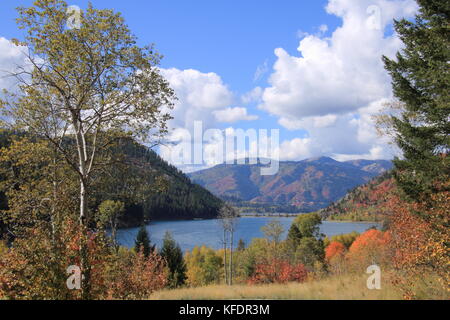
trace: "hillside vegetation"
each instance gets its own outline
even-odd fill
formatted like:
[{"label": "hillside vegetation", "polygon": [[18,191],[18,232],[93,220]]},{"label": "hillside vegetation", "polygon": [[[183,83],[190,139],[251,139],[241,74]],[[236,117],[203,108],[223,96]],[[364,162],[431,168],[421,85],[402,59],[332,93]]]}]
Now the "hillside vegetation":
[{"label": "hillside vegetation", "polygon": [[369,221],[378,222],[383,221],[390,212],[388,207],[386,204],[396,190],[396,185],[391,173],[389,172],[379,177],[375,178],[368,183],[351,190],[346,196],[338,201],[333,203],[326,208],[319,211],[320,215],[325,219],[333,221]]},{"label": "hillside vegetation", "polygon": [[147,183],[150,185],[153,182],[158,180],[162,186],[161,192],[149,192],[142,202],[137,205],[143,210],[144,219],[149,220],[193,219],[194,218],[213,218],[217,217],[220,207],[224,204],[221,200],[199,185],[194,183],[182,172],[174,166],[169,164],[164,160],[155,152],[142,145],[131,142],[124,146],[124,151],[128,158],[128,163],[132,164],[137,162],[136,169],[145,175],[145,171],[149,172]]},{"label": "hillside vegetation", "polygon": [[[197,218],[215,218],[223,202],[207,190],[197,184],[192,183],[188,177],[175,167],[167,163],[152,150],[130,138],[121,138],[111,147],[109,152],[115,156],[113,167],[97,172],[92,186],[93,192],[93,197],[89,204],[94,212],[101,202],[107,200],[114,200],[123,202],[126,210],[119,220],[119,226],[124,227],[137,226],[145,221],[152,220],[190,219]],[[23,155],[20,147],[27,146],[31,151],[35,142],[40,140],[30,136],[3,130],[0,134],[0,146],[3,152],[3,157],[0,161],[0,178],[4,180],[0,187],[0,210],[8,208],[8,201],[12,199],[12,190],[21,184],[25,187],[29,175],[21,177],[19,171],[28,172],[30,162],[20,163],[16,162],[19,155]],[[36,149],[34,154],[29,154],[29,161],[46,165],[48,159],[36,159]],[[44,180],[46,173],[43,171],[35,173],[35,178]],[[40,151],[51,154],[51,149],[41,144]],[[75,193],[75,187],[67,183],[68,193]],[[65,178],[69,178],[68,170],[61,170]],[[71,138],[65,143],[74,143]],[[6,181],[10,178],[11,184]],[[11,195],[9,200],[7,194]]]}]

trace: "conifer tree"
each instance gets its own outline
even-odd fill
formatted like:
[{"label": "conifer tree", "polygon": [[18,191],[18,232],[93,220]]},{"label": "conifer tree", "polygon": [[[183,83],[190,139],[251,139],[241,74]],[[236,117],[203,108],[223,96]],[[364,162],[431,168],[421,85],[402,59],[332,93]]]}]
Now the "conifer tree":
[{"label": "conifer tree", "polygon": [[140,228],[135,241],[135,248],[136,252],[138,252],[142,251],[145,257],[148,257],[150,254],[155,248],[154,246],[151,246],[150,238],[147,230],[145,225],[142,225]]},{"label": "conifer tree", "polygon": [[301,240],[302,236],[301,232],[300,231],[295,223],[293,223],[289,229],[287,239],[289,244],[296,248],[299,244]]},{"label": "conifer tree", "polygon": [[240,252],[244,251],[246,249],[246,245],[244,240],[242,238],[240,239],[239,239],[237,247],[237,251]]},{"label": "conifer tree", "polygon": [[402,105],[402,110],[400,116],[391,116],[391,125],[394,129],[396,142],[403,152],[403,159],[395,159],[396,177],[398,184],[410,199],[428,201],[431,195],[444,188],[445,182],[449,180],[450,166],[448,157],[450,133],[449,117],[450,111],[450,77],[448,63],[450,59],[450,2],[446,0],[417,0],[420,8],[414,22],[403,19],[395,22],[395,29],[404,44],[404,49],[398,52],[395,61],[383,56],[385,67],[391,75],[394,95]]},{"label": "conifer tree", "polygon": [[160,254],[166,262],[170,272],[169,277],[169,283],[172,288],[178,287],[184,284],[186,279],[186,265],[184,260],[182,251],[179,245],[175,241],[172,236],[170,232],[166,232],[163,241],[163,245]]}]

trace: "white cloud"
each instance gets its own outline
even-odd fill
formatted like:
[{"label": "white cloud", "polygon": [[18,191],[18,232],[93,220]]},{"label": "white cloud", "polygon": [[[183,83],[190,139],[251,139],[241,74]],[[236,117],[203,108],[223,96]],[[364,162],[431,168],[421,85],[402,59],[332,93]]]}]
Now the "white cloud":
[{"label": "white cloud", "polygon": [[379,146],[374,146],[376,147],[371,148],[368,154],[335,154],[332,156],[335,160],[340,161],[358,160],[360,159],[373,160],[377,160],[385,158],[386,153],[383,147]]},{"label": "white cloud", "polygon": [[308,158],[314,155],[312,141],[310,138],[295,138],[295,139],[284,141],[280,146],[279,150],[280,160],[289,161],[294,161],[303,159]]},{"label": "white cloud", "polygon": [[[384,32],[385,28],[393,19],[402,16],[410,16],[417,6],[413,0],[392,1],[380,0],[361,0],[357,1],[345,0],[330,0],[327,8],[328,12],[342,18],[344,24],[334,31],[330,39],[310,35],[301,40],[298,49],[300,56],[291,56],[283,48],[276,48],[275,53],[277,60],[274,66],[274,70],[269,80],[270,86],[264,90],[260,107],[274,115],[291,119],[299,119],[312,116],[323,116],[329,114],[341,114],[354,111],[374,101],[390,96],[391,92],[389,76],[384,69],[381,59],[381,55],[393,56],[402,44],[396,35],[385,36]],[[366,21],[373,21],[373,16],[366,11],[372,5],[376,5],[380,10],[380,22],[381,28],[378,29]]]},{"label": "white cloud", "polygon": [[329,114],[329,115],[313,117],[306,117],[301,120],[285,118],[280,118],[279,124],[286,128],[290,130],[299,130],[304,129],[308,127],[319,128],[326,128],[332,126],[337,120],[338,116],[333,114]]},{"label": "white cloud", "polygon": [[255,82],[259,80],[269,71],[268,60],[265,60],[263,64],[259,65],[256,70],[254,76],[254,80]]},{"label": "white cloud", "polygon": [[269,80],[270,86],[263,91],[260,108],[279,118],[279,124],[290,130],[305,130],[307,137],[283,142],[281,155],[291,159],[299,160],[308,156],[328,155],[339,159],[374,158],[391,158],[397,151],[388,146],[387,140],[378,136],[374,127],[373,115],[379,112],[385,102],[392,98],[391,79],[385,70],[381,59],[382,55],[393,56],[403,45],[395,34],[386,35],[385,30],[394,18],[411,17],[418,8],[414,0],[398,0],[394,1],[380,0],[329,0],[326,10],[342,19],[342,25],[333,32],[329,39],[322,36],[329,28],[325,25],[320,26],[317,35],[302,34],[298,49],[299,55],[294,57],[281,48],[274,50],[277,59]]},{"label": "white cloud", "polygon": [[302,39],[310,35],[308,34],[310,33],[300,30],[298,30],[297,33],[297,37],[300,39]]},{"label": "white cloud", "polygon": [[3,37],[0,37],[0,89],[6,89],[12,92],[16,87],[17,83],[16,79],[10,76],[10,73],[19,71],[16,67],[25,67],[29,64],[28,60],[24,54],[26,47],[16,46],[9,40]]},{"label": "white cloud", "polygon": [[249,104],[253,102],[260,102],[263,92],[263,89],[260,87],[255,87],[255,88],[241,96],[241,100],[243,104]]},{"label": "white cloud", "polygon": [[174,128],[192,128],[195,121],[202,121],[205,127],[210,127],[215,121],[213,111],[230,106],[234,100],[234,95],[223,82],[219,75],[215,73],[203,73],[197,70],[181,70],[174,68],[169,69],[161,69],[161,73],[168,81],[175,92],[178,98],[174,108],[171,113],[174,118],[169,125]]},{"label": "white cloud", "polygon": [[257,120],[259,116],[253,115],[248,115],[247,113],[247,109],[242,107],[236,107],[232,108],[227,108],[222,110],[214,111],[213,113],[215,117],[218,122],[227,123],[232,123],[240,121],[250,121]]},{"label": "white cloud", "polygon": [[[281,156],[288,155],[288,160],[299,160],[309,157],[313,157],[325,155],[330,156],[338,160],[363,159],[389,159],[398,154],[398,150],[390,145],[387,137],[380,137],[376,132],[373,115],[377,114],[385,106],[386,100],[382,99],[374,102],[368,106],[351,113],[340,115],[333,115],[321,117],[311,117],[300,120],[289,121],[285,118],[280,119],[280,124],[293,130],[303,130],[307,132],[307,138],[299,139],[295,139],[283,142],[284,149],[280,153]],[[289,152],[289,148],[295,149]]]},{"label": "white cloud", "polygon": [[161,69],[161,73],[167,80],[174,91],[178,99],[174,107],[170,112],[174,119],[170,121],[169,126],[170,130],[169,134],[166,138],[168,144],[159,148],[159,152],[162,158],[177,166],[185,172],[193,171],[205,168],[211,165],[216,164],[213,157],[204,157],[204,165],[196,164],[191,164],[195,156],[194,150],[199,146],[205,150],[208,156],[208,149],[214,149],[214,141],[198,141],[195,135],[194,124],[201,123],[201,132],[214,128],[218,121],[231,122],[242,120],[252,120],[253,116],[247,115],[246,108],[230,108],[235,99],[234,95],[223,82],[219,75],[215,73],[203,73],[197,70],[181,70],[174,68],[170,69]]}]

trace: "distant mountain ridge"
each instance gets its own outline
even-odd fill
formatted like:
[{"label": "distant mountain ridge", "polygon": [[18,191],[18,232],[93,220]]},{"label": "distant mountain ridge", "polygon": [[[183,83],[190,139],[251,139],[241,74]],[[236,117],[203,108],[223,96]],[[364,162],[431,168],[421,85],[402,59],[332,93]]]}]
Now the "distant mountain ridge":
[{"label": "distant mountain ridge", "polygon": [[373,178],[391,169],[392,163],[386,160],[356,160],[340,162],[328,157],[321,157],[298,161],[281,161],[278,174],[271,176],[260,176],[261,164],[252,164],[236,165],[223,164],[204,170],[187,174],[192,180],[209,190],[214,194],[224,199],[232,199],[253,204],[284,205],[295,206],[300,211],[314,211],[325,207],[343,197],[350,190],[369,181]]}]

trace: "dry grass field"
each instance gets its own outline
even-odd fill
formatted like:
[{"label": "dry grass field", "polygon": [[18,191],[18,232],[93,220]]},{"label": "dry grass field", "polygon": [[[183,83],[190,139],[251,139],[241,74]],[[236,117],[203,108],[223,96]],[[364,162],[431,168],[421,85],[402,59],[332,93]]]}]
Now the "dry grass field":
[{"label": "dry grass field", "polygon": [[254,286],[246,285],[239,285],[229,286],[221,285],[193,288],[187,288],[172,290],[163,290],[155,293],[149,298],[153,300],[228,300],[237,299],[241,300],[252,299],[297,300],[395,300],[402,299],[402,295],[387,281],[383,281],[381,290],[368,290],[366,284],[367,277],[361,276],[345,275],[347,276],[337,277],[303,283],[275,284]]}]

